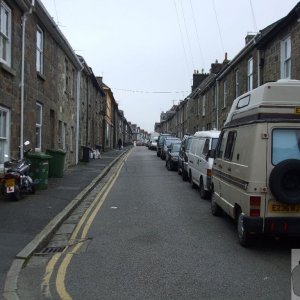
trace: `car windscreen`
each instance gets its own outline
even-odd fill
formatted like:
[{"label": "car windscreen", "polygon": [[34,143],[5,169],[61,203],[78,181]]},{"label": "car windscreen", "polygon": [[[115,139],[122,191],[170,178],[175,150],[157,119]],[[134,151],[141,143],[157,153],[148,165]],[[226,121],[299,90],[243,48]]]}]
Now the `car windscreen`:
[{"label": "car windscreen", "polygon": [[282,161],[289,159],[300,159],[300,129],[298,128],[292,129],[294,128],[280,129],[279,128],[272,131],[272,165],[276,165]]},{"label": "car windscreen", "polygon": [[181,144],[179,143],[175,143],[177,144],[173,144],[172,148],[172,152],[179,152]]}]

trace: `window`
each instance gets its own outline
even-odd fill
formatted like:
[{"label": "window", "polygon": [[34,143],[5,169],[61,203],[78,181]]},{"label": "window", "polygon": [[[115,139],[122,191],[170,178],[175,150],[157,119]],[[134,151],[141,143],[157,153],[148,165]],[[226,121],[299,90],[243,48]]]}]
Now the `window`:
[{"label": "window", "polygon": [[272,133],[272,164],[275,165],[281,162],[288,159],[300,159],[300,129],[274,129]]},{"label": "window", "polygon": [[36,34],[36,68],[37,72],[43,74],[43,43],[44,45],[43,36],[43,32],[38,26]]},{"label": "window", "polygon": [[227,139],[227,135],[228,133],[229,132],[225,131],[221,133],[220,137],[220,141],[218,145],[217,144],[216,153],[216,157],[221,158],[222,158],[224,152]]},{"label": "window", "polygon": [[226,106],[227,100],[227,81],[225,80],[223,84],[223,108],[227,107]]},{"label": "window", "polygon": [[38,103],[36,103],[36,138],[35,149],[39,151],[41,151],[41,147],[42,131],[42,105]]},{"label": "window", "polygon": [[235,97],[238,97],[240,94],[240,72],[238,69],[235,74]]},{"label": "window", "polygon": [[205,117],[205,109],[206,99],[206,95],[203,95],[202,100],[202,117]]},{"label": "window", "polygon": [[253,88],[253,58],[251,58],[248,60],[247,67],[247,87],[248,91],[251,91]]},{"label": "window", "polygon": [[286,39],[281,42],[281,78],[291,78],[291,39],[292,38],[288,37]]},{"label": "window", "polygon": [[65,122],[62,127],[62,149],[65,150],[66,150],[66,139],[67,129],[67,125]]},{"label": "window", "polygon": [[10,66],[11,64],[11,11],[7,5],[3,2],[1,1],[0,25],[0,62],[4,63]]},{"label": "window", "polygon": [[67,59],[65,59],[65,92],[69,92],[69,64]]},{"label": "window", "polygon": [[4,156],[9,154],[9,126],[10,122],[9,117],[10,119],[10,113],[7,109],[0,107],[0,163],[2,164],[8,159]]},{"label": "window", "polygon": [[224,159],[227,160],[232,160],[233,153],[234,147],[235,142],[237,133],[236,131],[230,131],[228,134],[227,142],[224,155]]},{"label": "window", "polygon": [[217,107],[217,97],[216,86],[214,86],[213,89],[213,93],[214,105],[214,109],[218,108]]}]

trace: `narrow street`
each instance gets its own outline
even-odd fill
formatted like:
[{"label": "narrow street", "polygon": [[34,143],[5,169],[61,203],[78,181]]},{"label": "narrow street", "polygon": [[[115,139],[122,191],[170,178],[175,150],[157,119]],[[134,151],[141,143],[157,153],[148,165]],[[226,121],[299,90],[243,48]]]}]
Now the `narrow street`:
[{"label": "narrow street", "polygon": [[[63,252],[54,264],[52,273],[45,271],[54,255],[33,256],[21,273],[18,284],[18,292],[20,299],[179,299],[290,299],[290,248],[300,248],[294,240],[276,240],[260,237],[252,248],[242,248],[237,241],[235,224],[227,217],[214,218],[210,212],[210,201],[200,199],[199,191],[194,189],[175,172],[168,171],[165,166],[165,162],[156,156],[156,152],[143,147],[134,147],[121,169],[116,181],[112,180],[106,189],[107,195],[101,194],[89,217],[83,221],[82,233],[86,230],[84,242],[80,249],[72,252]],[[43,289],[46,277],[48,281],[48,293]],[[63,295],[58,291],[58,287],[63,287]]]}]

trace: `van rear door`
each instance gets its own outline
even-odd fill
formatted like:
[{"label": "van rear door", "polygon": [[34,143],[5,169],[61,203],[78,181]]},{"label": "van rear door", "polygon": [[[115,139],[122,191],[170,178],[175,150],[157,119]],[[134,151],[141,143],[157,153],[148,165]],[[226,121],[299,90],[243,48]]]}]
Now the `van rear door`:
[{"label": "van rear door", "polygon": [[268,123],[269,142],[268,157],[269,161],[267,165],[268,191],[268,206],[266,210],[266,215],[275,217],[292,216],[300,217],[300,197],[295,195],[300,195],[299,185],[295,184],[297,178],[292,174],[299,174],[300,150],[300,123]]}]

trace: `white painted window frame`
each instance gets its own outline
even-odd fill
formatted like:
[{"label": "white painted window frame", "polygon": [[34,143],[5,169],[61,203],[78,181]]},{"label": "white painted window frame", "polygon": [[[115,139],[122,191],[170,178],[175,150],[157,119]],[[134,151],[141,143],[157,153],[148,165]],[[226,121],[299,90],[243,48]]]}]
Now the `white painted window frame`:
[{"label": "white painted window frame", "polygon": [[12,27],[12,14],[11,10],[6,4],[3,0],[0,3],[1,5],[0,14],[0,62],[5,64],[11,67],[11,47],[12,35],[11,31]]},{"label": "white painted window frame", "polygon": [[38,102],[36,102],[36,114],[37,112],[36,119],[36,136],[35,147],[35,151],[39,152],[40,150],[41,152],[42,144],[42,133],[43,115],[43,105]]},{"label": "white painted window frame", "polygon": [[281,79],[290,79],[291,77],[291,37],[289,36],[287,37],[281,41]]},{"label": "white painted window frame", "polygon": [[247,90],[250,91],[253,89],[253,57],[251,57],[247,62]]},{"label": "white painted window frame", "polygon": [[44,44],[44,34],[42,29],[38,26],[37,25],[36,38],[36,70],[41,74],[43,74],[44,71],[43,66],[43,60],[44,52],[43,54]]}]

